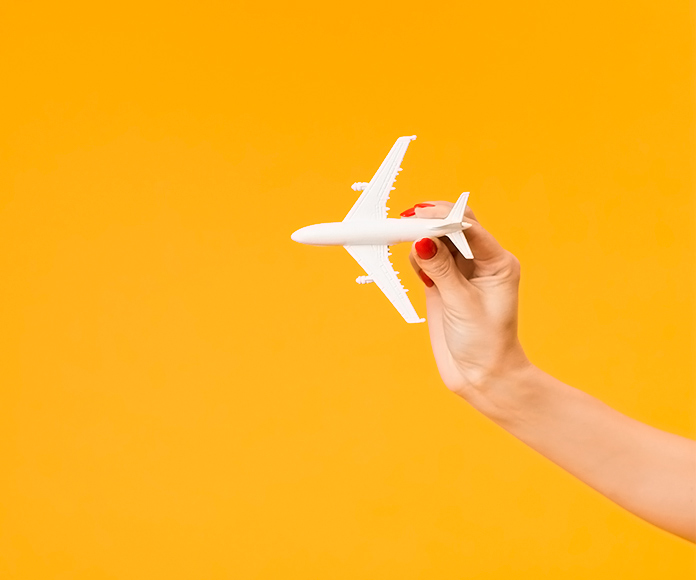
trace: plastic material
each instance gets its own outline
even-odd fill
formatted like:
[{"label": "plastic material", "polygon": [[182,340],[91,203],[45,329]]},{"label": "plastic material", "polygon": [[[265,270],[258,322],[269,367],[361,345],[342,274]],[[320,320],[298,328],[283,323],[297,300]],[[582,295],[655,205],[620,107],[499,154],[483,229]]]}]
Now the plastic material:
[{"label": "plastic material", "polygon": [[388,246],[402,242],[412,242],[422,238],[447,236],[466,259],[474,257],[463,233],[471,224],[462,221],[468,198],[468,192],[461,195],[445,219],[423,219],[419,218],[397,219],[387,218],[387,201],[398,173],[402,170],[400,166],[409,144],[416,136],[399,137],[387,156],[369,183],[357,182],[351,188],[363,192],[342,222],[316,224],[302,228],[293,233],[291,238],[298,243],[323,246],[338,245],[343,246],[366,272],[367,276],[359,276],[355,281],[360,284],[375,283],[408,323],[424,322],[418,316],[406,294],[407,290],[402,285],[388,258]]}]

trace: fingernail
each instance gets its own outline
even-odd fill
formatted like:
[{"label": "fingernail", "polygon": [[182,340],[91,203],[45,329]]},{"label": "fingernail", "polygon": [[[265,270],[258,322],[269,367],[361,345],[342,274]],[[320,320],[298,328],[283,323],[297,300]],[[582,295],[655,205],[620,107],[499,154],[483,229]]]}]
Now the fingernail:
[{"label": "fingernail", "polygon": [[435,206],[434,204],[426,203],[419,203],[414,206],[416,208],[436,207]]},{"label": "fingernail", "polygon": [[415,208],[412,207],[400,213],[400,216],[405,217],[411,217],[415,215]]},{"label": "fingernail", "polygon": [[435,256],[437,252],[437,247],[435,243],[429,238],[423,238],[415,243],[415,248],[416,252],[421,259],[429,260]]},{"label": "fingernail", "polygon": [[435,284],[432,280],[424,271],[420,270],[419,274],[424,284],[428,287],[431,287]]}]

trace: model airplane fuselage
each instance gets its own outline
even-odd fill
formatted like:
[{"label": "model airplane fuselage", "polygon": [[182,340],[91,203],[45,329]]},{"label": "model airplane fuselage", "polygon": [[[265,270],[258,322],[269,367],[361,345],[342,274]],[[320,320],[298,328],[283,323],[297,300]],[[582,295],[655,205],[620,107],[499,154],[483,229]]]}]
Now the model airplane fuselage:
[{"label": "model airplane fuselage", "polygon": [[293,233],[291,237],[294,241],[305,244],[322,246],[371,245],[393,245],[398,243],[415,241],[427,237],[439,237],[452,233],[459,232],[471,226],[467,223],[444,223],[445,219],[386,219],[382,221],[354,221],[316,224],[305,227]]},{"label": "model airplane fuselage", "polygon": [[388,258],[388,246],[398,243],[415,241],[427,237],[448,237],[465,258],[474,258],[463,233],[471,224],[462,221],[469,193],[462,193],[449,214],[445,219],[424,219],[420,218],[388,219],[386,203],[397,175],[401,170],[400,165],[409,144],[416,136],[399,138],[370,182],[353,184],[353,190],[365,190],[342,222],[314,224],[297,230],[291,237],[294,241],[305,244],[323,246],[343,246],[365,270],[368,276],[359,276],[356,281],[361,284],[374,282],[382,291],[402,315],[407,322],[423,322],[416,313]]}]

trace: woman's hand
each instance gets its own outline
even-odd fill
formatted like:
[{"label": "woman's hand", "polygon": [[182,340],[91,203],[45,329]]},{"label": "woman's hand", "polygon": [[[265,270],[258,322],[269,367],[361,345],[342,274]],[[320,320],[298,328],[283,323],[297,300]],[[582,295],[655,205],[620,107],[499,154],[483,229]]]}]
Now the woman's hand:
[{"label": "woman's hand", "polygon": [[[413,246],[411,261],[426,285],[427,313],[432,346],[440,375],[448,388],[464,397],[469,403],[520,440],[621,506],[649,522],[692,541],[696,541],[696,519],[694,483],[696,474],[696,442],[646,425],[619,413],[593,397],[558,380],[535,367],[527,360],[517,338],[517,319],[519,262],[511,253],[503,249],[469,211],[465,215],[472,226],[464,232],[473,253],[474,260],[464,259],[447,239],[419,240]],[[405,211],[403,217],[440,218],[447,216],[453,204],[446,202],[431,202]]]},{"label": "woman's hand", "polygon": [[[471,227],[464,231],[474,256],[473,260],[465,259],[447,239],[424,239],[414,243],[410,257],[412,264],[426,285],[427,317],[432,347],[440,375],[448,388],[473,403],[485,394],[492,381],[503,376],[525,371],[532,366],[526,358],[517,336],[518,285],[520,276],[520,265],[516,257],[502,248],[494,238],[479,224],[471,210],[467,208],[465,215]],[[443,201],[436,201],[417,205],[401,214],[406,217],[429,218],[445,218],[454,204]]]}]

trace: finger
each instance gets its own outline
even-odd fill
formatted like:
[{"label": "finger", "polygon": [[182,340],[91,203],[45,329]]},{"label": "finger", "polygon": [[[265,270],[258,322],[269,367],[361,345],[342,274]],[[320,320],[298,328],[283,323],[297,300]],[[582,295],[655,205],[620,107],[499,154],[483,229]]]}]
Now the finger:
[{"label": "finger", "polygon": [[439,218],[446,217],[449,213],[453,205],[451,202],[443,201],[431,201],[416,204],[400,213],[401,217],[410,218],[410,217],[427,218]]},{"label": "finger", "polygon": [[422,281],[426,288],[430,288],[434,287],[434,283],[420,267],[416,260],[416,255],[413,248],[409,254],[409,260],[413,269]]},{"label": "finger", "polygon": [[482,265],[488,261],[493,261],[505,257],[506,251],[497,241],[481,224],[474,220],[469,220],[472,226],[465,230],[465,236],[471,248],[474,257],[474,261],[477,266]]},{"label": "finger", "polygon": [[409,254],[409,259],[414,270],[420,275],[425,287],[425,291],[427,314],[427,321],[431,343],[436,363],[440,372],[444,373],[448,366],[450,356],[445,337],[443,319],[444,307],[441,295],[437,287],[427,275],[423,278],[424,273],[416,261],[415,250]]},{"label": "finger", "polygon": [[415,272],[420,275],[421,269],[416,260],[415,256],[415,252],[412,247],[411,253],[410,251],[409,256],[409,260],[412,267]]},{"label": "finger", "polygon": [[[415,205],[407,210],[406,211],[409,215],[403,217],[436,218],[444,218],[448,216],[454,204],[452,202],[444,201],[427,201]],[[464,215],[469,219],[476,220],[476,216],[471,208],[468,205],[465,209]]]},{"label": "finger", "polygon": [[[446,237],[438,238],[446,247],[453,256],[457,266],[468,281],[473,275],[475,266],[474,265],[473,260],[465,258],[456,247],[450,239]],[[409,255],[409,259],[412,266],[416,273],[420,275],[421,268],[416,261],[415,256],[415,252],[413,248]]]},{"label": "finger", "polygon": [[446,218],[454,204],[446,201],[433,201],[429,202],[424,202],[414,205],[415,217],[429,219]]},{"label": "finger", "polygon": [[423,273],[436,285],[439,290],[447,295],[456,295],[470,288],[469,282],[458,268],[452,254],[440,239],[423,238],[413,245],[414,254],[413,259],[422,272],[418,272],[423,279]]}]

